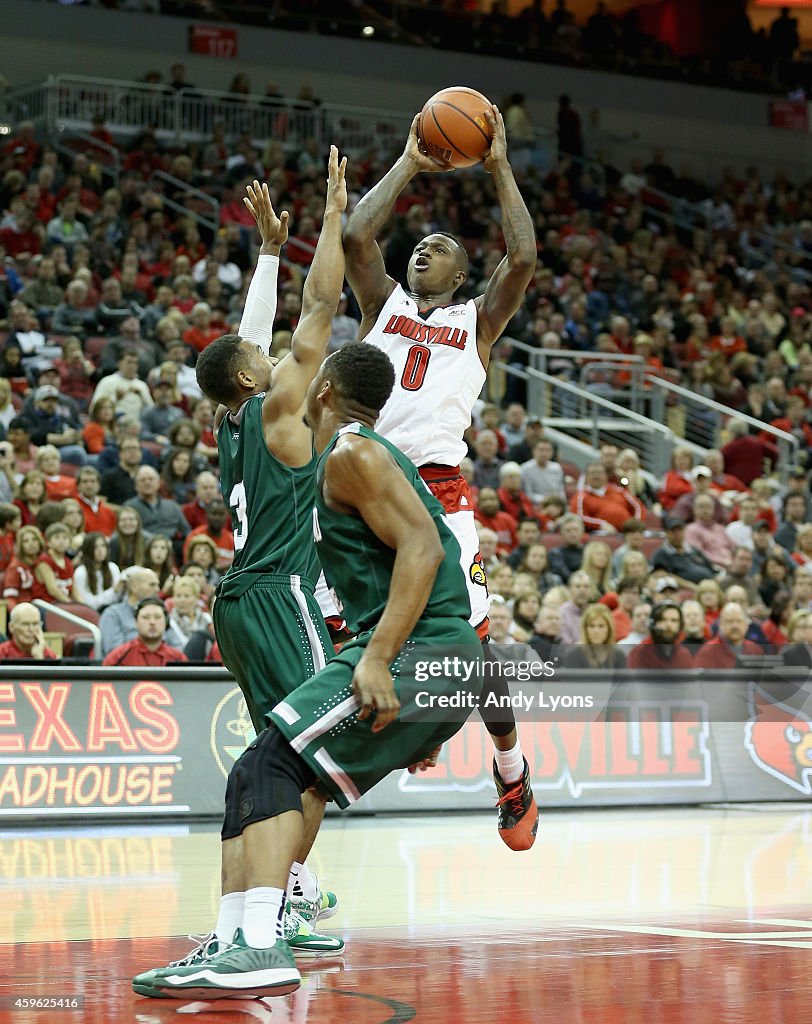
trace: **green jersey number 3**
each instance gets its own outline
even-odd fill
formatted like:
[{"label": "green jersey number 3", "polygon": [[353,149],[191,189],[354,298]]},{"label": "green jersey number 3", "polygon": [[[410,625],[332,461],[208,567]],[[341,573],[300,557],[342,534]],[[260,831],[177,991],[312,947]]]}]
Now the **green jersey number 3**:
[{"label": "green jersey number 3", "polygon": [[233,536],[235,552],[242,550],[248,538],[248,531],[247,502],[244,482],[240,481],[233,486],[229,498],[229,505],[236,513],[238,524]]}]

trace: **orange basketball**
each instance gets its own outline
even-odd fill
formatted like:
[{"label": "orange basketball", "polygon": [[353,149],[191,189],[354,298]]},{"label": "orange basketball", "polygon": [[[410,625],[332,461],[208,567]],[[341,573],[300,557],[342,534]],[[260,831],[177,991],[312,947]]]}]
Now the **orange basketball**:
[{"label": "orange basketball", "polygon": [[492,137],[491,129],[485,117],[485,111],[491,109],[492,104],[485,96],[475,90],[465,87],[450,87],[435,94],[424,105],[418,124],[418,134],[427,153],[440,162],[458,168],[471,166],[482,160],[490,148]]}]

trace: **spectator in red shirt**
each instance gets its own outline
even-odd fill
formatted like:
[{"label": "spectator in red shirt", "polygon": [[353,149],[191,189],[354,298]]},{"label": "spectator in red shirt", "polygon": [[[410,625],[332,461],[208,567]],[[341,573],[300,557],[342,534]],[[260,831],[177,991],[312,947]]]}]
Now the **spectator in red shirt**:
[{"label": "spectator in red shirt", "polygon": [[38,528],[32,525],[21,526],[18,532],[15,547],[15,553],[5,571],[4,578],[3,596],[9,608],[13,608],[16,604],[47,598],[47,592],[35,574],[45,550],[45,540]]},{"label": "spectator in red shirt", "polygon": [[521,468],[517,462],[506,462],[501,467],[499,471],[500,486],[497,493],[502,509],[512,515],[517,522],[527,518],[537,518],[533,504],[522,488]]},{"label": "spectator in red shirt", "polygon": [[643,520],[644,516],[643,506],[624,487],[609,482],[606,469],[602,463],[593,463],[587,467],[583,486],[574,494],[570,502],[570,509],[581,518],[587,531],[599,530],[611,533],[619,531],[627,520],[631,518]]},{"label": "spectator in red shirt", "polygon": [[76,478],[77,499],[81,507],[84,518],[84,533],[101,532],[105,537],[110,538],[116,529],[116,511],[99,496],[101,485],[101,477],[97,469],[92,466],[84,466],[79,471]]},{"label": "spectator in red shirt", "polygon": [[29,602],[16,604],[9,617],[8,628],[11,639],[0,644],[0,663],[12,660],[55,660],[57,656],[51,649],[45,646],[41,617],[38,608]]},{"label": "spectator in red shirt", "polygon": [[734,318],[726,316],[720,319],[720,333],[710,339],[709,348],[711,352],[720,352],[728,359],[739,352],[747,352],[747,345],[744,338],[740,335],[736,334]]},{"label": "spectator in red shirt", "polygon": [[103,666],[162,667],[170,664],[188,662],[186,655],[181,651],[165,643],[162,637],[169,626],[169,617],[163,602],[154,597],[147,597],[140,601],[135,610],[137,637],[114,648],[103,660]]},{"label": "spectator in red shirt", "polygon": [[749,434],[749,428],[743,421],[731,418],[728,422],[728,432],[731,440],[720,449],[724,462],[724,470],[740,480],[748,488],[754,480],[760,477],[775,464],[778,454],[775,444],[768,440]]},{"label": "spectator in red shirt", "polygon": [[741,480],[732,474],[725,471],[724,459],[720,450],[709,450],[705,457],[705,464],[711,472],[710,490],[718,494],[728,491],[746,492],[748,488]]},{"label": "spectator in red shirt", "polygon": [[509,554],[517,544],[517,523],[513,516],[501,509],[497,491],[491,488],[484,488],[479,492],[477,507],[475,511],[475,519],[485,527],[492,530],[497,536],[497,553],[505,555]]},{"label": "spectator in red shirt", "polygon": [[693,454],[688,448],[678,447],[672,452],[671,468],[666,474],[663,482],[663,486],[658,496],[664,512],[671,510],[677,501],[685,495],[693,493],[694,483],[692,474],[693,462]]},{"label": "spectator in red shirt", "polygon": [[655,669],[660,672],[665,671],[692,669],[693,659],[689,651],[678,641],[683,627],[682,613],[679,605],[671,601],[664,601],[657,604],[652,608],[649,626],[650,636],[629,653],[627,664],[629,668],[640,669]]},{"label": "spectator in red shirt", "polygon": [[697,652],[695,662],[696,667],[711,669],[726,669],[736,667],[740,655],[751,656],[760,655],[764,653],[759,645],[745,638],[748,626],[748,620],[743,608],[737,602],[724,605],[718,620],[718,635],[705,643]]},{"label": "spectator in red shirt", "polygon": [[19,508],[13,504],[1,503],[0,508],[0,572],[4,573],[14,556],[17,534],[22,524],[22,516]]},{"label": "spectator in red shirt", "polygon": [[[812,449],[812,428],[805,420],[805,405],[803,399],[797,396],[790,396],[786,403],[786,415],[771,421],[770,425],[794,436],[800,441],[803,450]],[[772,436],[763,432],[758,437],[763,441],[770,441]]]},{"label": "spectator in red shirt", "polygon": [[71,531],[64,522],[55,522],[48,526],[45,532],[46,551],[42,556],[35,570],[35,576],[45,589],[47,595],[44,599],[51,602],[64,603],[73,602],[72,593],[74,569],[72,561],[66,554],[71,542]]},{"label": "spectator in red shirt", "polygon": [[37,225],[29,208],[23,207],[15,214],[14,222],[0,230],[0,241],[5,248],[9,257],[16,258],[28,254],[32,256],[41,253],[41,237],[43,233],[41,225]]},{"label": "spectator in red shirt", "polygon": [[194,305],[189,314],[189,320],[192,326],[183,333],[182,339],[186,344],[191,346],[199,353],[214,340],[222,335],[222,328],[211,325],[212,315],[211,307],[206,302],[199,302]]},{"label": "spectator in red shirt", "polygon": [[193,530],[206,524],[206,510],[209,504],[219,493],[219,487],[218,480],[211,471],[203,471],[195,478],[195,500],[182,505],[182,513]]},{"label": "spectator in red shirt", "polygon": [[216,496],[209,503],[206,509],[206,521],[205,525],[195,528],[188,534],[183,547],[183,562],[189,561],[189,550],[195,538],[202,535],[210,538],[214,543],[217,549],[217,569],[221,571],[229,567],[234,558],[234,542],[233,533],[229,523],[229,512],[221,496]]}]

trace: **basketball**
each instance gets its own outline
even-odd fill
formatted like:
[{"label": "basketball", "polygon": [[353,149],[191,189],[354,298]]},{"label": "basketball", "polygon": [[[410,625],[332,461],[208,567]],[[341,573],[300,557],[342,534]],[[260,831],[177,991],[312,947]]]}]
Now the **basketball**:
[{"label": "basketball", "polygon": [[458,86],[441,90],[430,98],[423,107],[418,125],[418,134],[427,153],[440,162],[455,168],[461,168],[471,166],[481,161],[489,150],[492,138],[491,129],[484,112],[491,109],[492,104],[485,96],[473,89]]}]

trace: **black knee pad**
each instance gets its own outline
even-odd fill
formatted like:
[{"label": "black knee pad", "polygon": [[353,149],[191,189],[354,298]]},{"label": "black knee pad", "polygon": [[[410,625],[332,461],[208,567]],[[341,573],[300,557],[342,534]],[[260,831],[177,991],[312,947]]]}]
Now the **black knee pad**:
[{"label": "black knee pad", "polygon": [[239,836],[247,826],[292,810],[302,811],[301,794],[312,785],[316,778],[315,774],[303,759],[293,751],[285,737],[275,726],[270,726],[261,733],[235,763],[229,775],[226,790],[226,808],[221,836],[224,841]]},{"label": "black knee pad", "polygon": [[[480,703],[479,714],[490,735],[496,737],[507,736],[516,726],[515,716],[510,706],[486,706],[486,699],[489,694],[495,694],[500,698],[509,696],[509,691],[507,683],[500,673],[491,673],[486,670],[484,674],[484,682],[480,697]],[[493,663],[499,660],[490,649],[490,644],[486,642],[482,644],[484,661]]]}]

